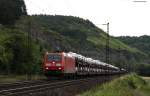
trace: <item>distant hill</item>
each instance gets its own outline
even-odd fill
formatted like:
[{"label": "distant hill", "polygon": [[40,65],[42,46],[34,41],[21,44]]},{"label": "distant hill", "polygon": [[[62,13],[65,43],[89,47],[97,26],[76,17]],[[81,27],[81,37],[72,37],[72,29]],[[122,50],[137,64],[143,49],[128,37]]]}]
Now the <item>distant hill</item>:
[{"label": "distant hill", "polygon": [[[45,42],[46,45],[50,45],[51,50],[55,50],[56,47],[61,47],[59,48],[64,49],[70,51],[77,52],[84,55],[105,61],[105,53],[106,39],[107,37],[105,32],[97,27],[91,22],[89,20],[85,20],[81,18],[77,17],[69,16],[59,16],[61,15],[52,16],[36,15],[38,16],[34,16],[30,17],[31,26],[32,28],[31,29],[33,37],[37,38],[40,42]],[[117,39],[113,37],[111,37],[110,40],[110,48],[112,52],[112,54],[116,53],[117,55],[116,51],[121,50],[124,52],[136,54],[144,55],[143,52],[138,50],[138,49],[130,47]],[[28,28],[28,18],[24,17],[26,18],[21,18],[23,19],[19,21],[17,27],[19,27],[23,30],[28,30],[23,28]]]},{"label": "distant hill", "polygon": [[[138,37],[134,36],[132,37],[128,36],[124,36],[118,37],[116,38],[128,45],[134,48],[136,48],[140,50],[149,56],[147,57],[150,57],[150,42],[149,44],[150,40],[150,36],[146,35],[145,35]],[[150,64],[150,60],[148,59],[145,60],[145,61]]]},{"label": "distant hill", "polygon": [[149,54],[150,57],[150,36],[146,35],[142,35],[144,36],[137,37],[133,36],[135,37],[125,36],[117,37],[117,39],[118,39],[126,44],[130,46],[138,49],[142,51],[147,54]]},{"label": "distant hill", "polygon": [[139,73],[150,76],[150,58],[149,60],[150,56],[150,36],[144,35],[139,37],[134,36],[132,37],[128,36],[124,36],[118,37],[116,38],[128,45],[132,47],[136,48],[140,50],[146,54],[147,54],[147,58],[143,58],[142,63],[142,65],[139,65],[138,70],[139,71],[141,72]]},{"label": "distant hill", "polygon": [[[102,30],[97,27],[91,22],[89,20],[85,20],[81,18],[77,17],[69,16],[58,16],[60,15],[52,16],[45,16],[39,15],[41,16],[32,16],[32,22],[38,22],[39,26],[41,26],[47,30],[51,31],[65,37],[66,38],[70,40],[74,40],[74,42],[78,43],[86,41],[87,42],[92,43],[98,47],[102,47],[106,45],[106,33]],[[118,49],[119,48],[123,50],[127,50],[133,52],[141,52],[135,48],[130,47],[116,39],[112,37],[111,36],[110,44],[110,48],[114,49]]]},{"label": "distant hill", "polygon": [[[6,63],[13,65],[10,69],[13,70],[18,70],[22,72],[22,73],[26,72],[28,67],[33,73],[39,71],[40,71],[40,66],[42,59],[43,54],[47,51],[53,51],[59,48],[65,51],[72,51],[83,55],[89,57],[96,59],[98,59],[104,62],[105,62],[106,58],[106,41],[107,37],[105,32],[97,27],[91,22],[78,17],[68,16],[62,16],[58,15],[54,16],[50,15],[49,16],[45,15],[37,15],[33,16],[23,16],[16,22],[15,27],[11,28],[6,27],[1,25],[0,34],[5,34],[4,36],[0,35],[0,49],[4,49],[1,51],[3,54],[2,58],[6,58],[6,62],[5,60],[0,58],[0,63],[2,63],[4,68],[8,70],[9,68]],[[114,65],[122,68],[126,68],[129,70],[136,70],[137,65],[139,65],[144,62],[143,58],[147,58],[147,54],[137,48],[128,46],[128,44],[126,44],[121,41],[117,38],[111,36],[110,39],[110,63]],[[15,69],[14,67],[14,63],[16,68],[18,67],[23,68],[24,68],[24,72],[23,70]],[[28,56],[28,51],[30,51],[30,59]],[[32,67],[33,66],[35,67],[36,65],[36,69],[32,69]],[[26,63],[33,64],[31,65],[26,65]],[[24,60],[24,58],[28,58],[29,60]],[[23,51],[25,54],[21,55]],[[17,40],[18,37],[21,40]],[[4,41],[8,41],[5,44]],[[17,44],[14,42],[18,42]],[[27,62],[30,60],[31,62]],[[22,56],[17,55],[19,54]],[[3,50],[6,49],[6,51]],[[24,66],[29,66],[26,68],[27,67]],[[18,73],[18,71],[15,72]],[[16,66],[18,63],[17,67]]]}]

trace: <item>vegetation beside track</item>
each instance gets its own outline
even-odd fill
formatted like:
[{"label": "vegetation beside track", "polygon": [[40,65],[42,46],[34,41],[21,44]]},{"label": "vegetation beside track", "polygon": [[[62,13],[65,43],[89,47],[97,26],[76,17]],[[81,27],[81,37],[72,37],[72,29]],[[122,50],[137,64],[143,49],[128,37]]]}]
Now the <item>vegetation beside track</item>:
[{"label": "vegetation beside track", "polygon": [[[15,82],[28,80],[30,78],[26,75],[0,75],[0,84],[5,83],[14,83]],[[39,75],[32,75],[32,79],[31,77],[30,80],[36,80],[45,79],[45,76]]]},{"label": "vegetation beside track", "polygon": [[149,79],[145,78],[147,79],[144,78],[144,79],[139,76],[135,74],[129,74],[131,75],[126,75],[114,80],[109,83],[104,84],[100,86],[96,86],[96,87],[80,95],[81,96],[150,96],[150,77]]}]

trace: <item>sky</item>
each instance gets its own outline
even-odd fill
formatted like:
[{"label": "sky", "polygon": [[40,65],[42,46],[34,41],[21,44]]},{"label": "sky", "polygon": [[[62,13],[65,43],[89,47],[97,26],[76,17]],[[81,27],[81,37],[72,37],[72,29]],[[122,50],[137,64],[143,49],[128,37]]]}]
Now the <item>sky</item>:
[{"label": "sky", "polygon": [[[102,24],[105,24],[109,22],[109,29],[110,35],[117,36],[133,36],[150,35],[150,0],[23,0],[25,1],[28,13],[29,14],[39,14],[58,15],[65,15],[70,16],[68,15],[80,17],[85,19],[89,19],[91,21],[97,26],[105,31],[107,30],[107,26]],[[134,1],[147,1],[145,2],[132,2]]]}]

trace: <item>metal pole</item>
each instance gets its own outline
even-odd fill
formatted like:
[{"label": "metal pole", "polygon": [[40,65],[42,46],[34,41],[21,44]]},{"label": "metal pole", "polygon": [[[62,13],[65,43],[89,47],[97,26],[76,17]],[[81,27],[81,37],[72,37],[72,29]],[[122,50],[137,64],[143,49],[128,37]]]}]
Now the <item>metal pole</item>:
[{"label": "metal pole", "polygon": [[109,42],[110,38],[109,33],[109,23],[107,23],[107,33],[106,46],[106,63],[110,64],[108,63],[110,63],[109,60],[109,50],[110,52],[109,47]]},{"label": "metal pole", "polygon": [[[107,25],[106,40],[106,54],[105,58],[106,56],[105,60],[107,61],[105,61],[108,65],[110,63],[109,60],[109,50],[110,52],[109,47],[109,42],[110,38],[109,33],[109,22],[106,24],[101,24],[103,25]],[[107,76],[108,73],[109,75],[109,68],[110,67],[106,66],[106,70],[107,70],[105,74]]]},{"label": "metal pole", "polygon": [[[106,63],[109,64],[110,63],[109,60],[109,21],[107,24],[107,31],[106,44]],[[107,72],[109,76],[109,66],[107,66]]]},{"label": "metal pole", "polygon": [[109,33],[109,22],[106,24],[101,24],[103,25],[107,25],[106,40],[106,53],[105,62],[109,64],[110,63],[109,60],[109,50],[110,52],[109,47],[109,42],[110,38]]}]

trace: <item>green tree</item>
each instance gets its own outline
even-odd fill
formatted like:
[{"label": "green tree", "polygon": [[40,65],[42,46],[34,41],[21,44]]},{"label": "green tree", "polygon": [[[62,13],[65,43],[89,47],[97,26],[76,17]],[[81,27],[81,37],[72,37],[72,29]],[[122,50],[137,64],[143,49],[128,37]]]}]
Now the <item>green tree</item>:
[{"label": "green tree", "polygon": [[27,15],[25,4],[23,0],[0,0],[0,24],[7,25],[9,25],[14,24],[15,20],[20,19],[18,18],[22,15]]},{"label": "green tree", "polygon": [[29,36],[24,32],[17,29],[11,29],[5,28],[2,30],[0,30],[0,34],[5,34],[2,36],[0,36],[1,37],[0,40],[0,72],[6,73],[21,74],[34,74],[39,72],[40,70],[41,62],[40,49],[39,45],[36,44],[34,40],[30,39],[30,44],[29,41]]},{"label": "green tree", "polygon": [[148,64],[140,64],[137,66],[138,70],[138,74],[146,76],[150,76],[150,65]]},{"label": "green tree", "polygon": [[13,61],[12,65],[13,63],[12,68],[13,71],[14,69],[16,73],[20,73],[25,74],[23,73],[30,74],[34,73],[33,71],[35,67],[36,66],[40,66],[38,65],[40,53],[39,50],[39,46],[37,46],[33,40],[30,40],[30,43],[28,40],[30,39],[28,35],[26,35],[23,33],[18,33],[18,30],[15,30],[14,33],[15,33],[13,37],[12,38],[10,46],[12,48],[14,57],[12,63]]}]

